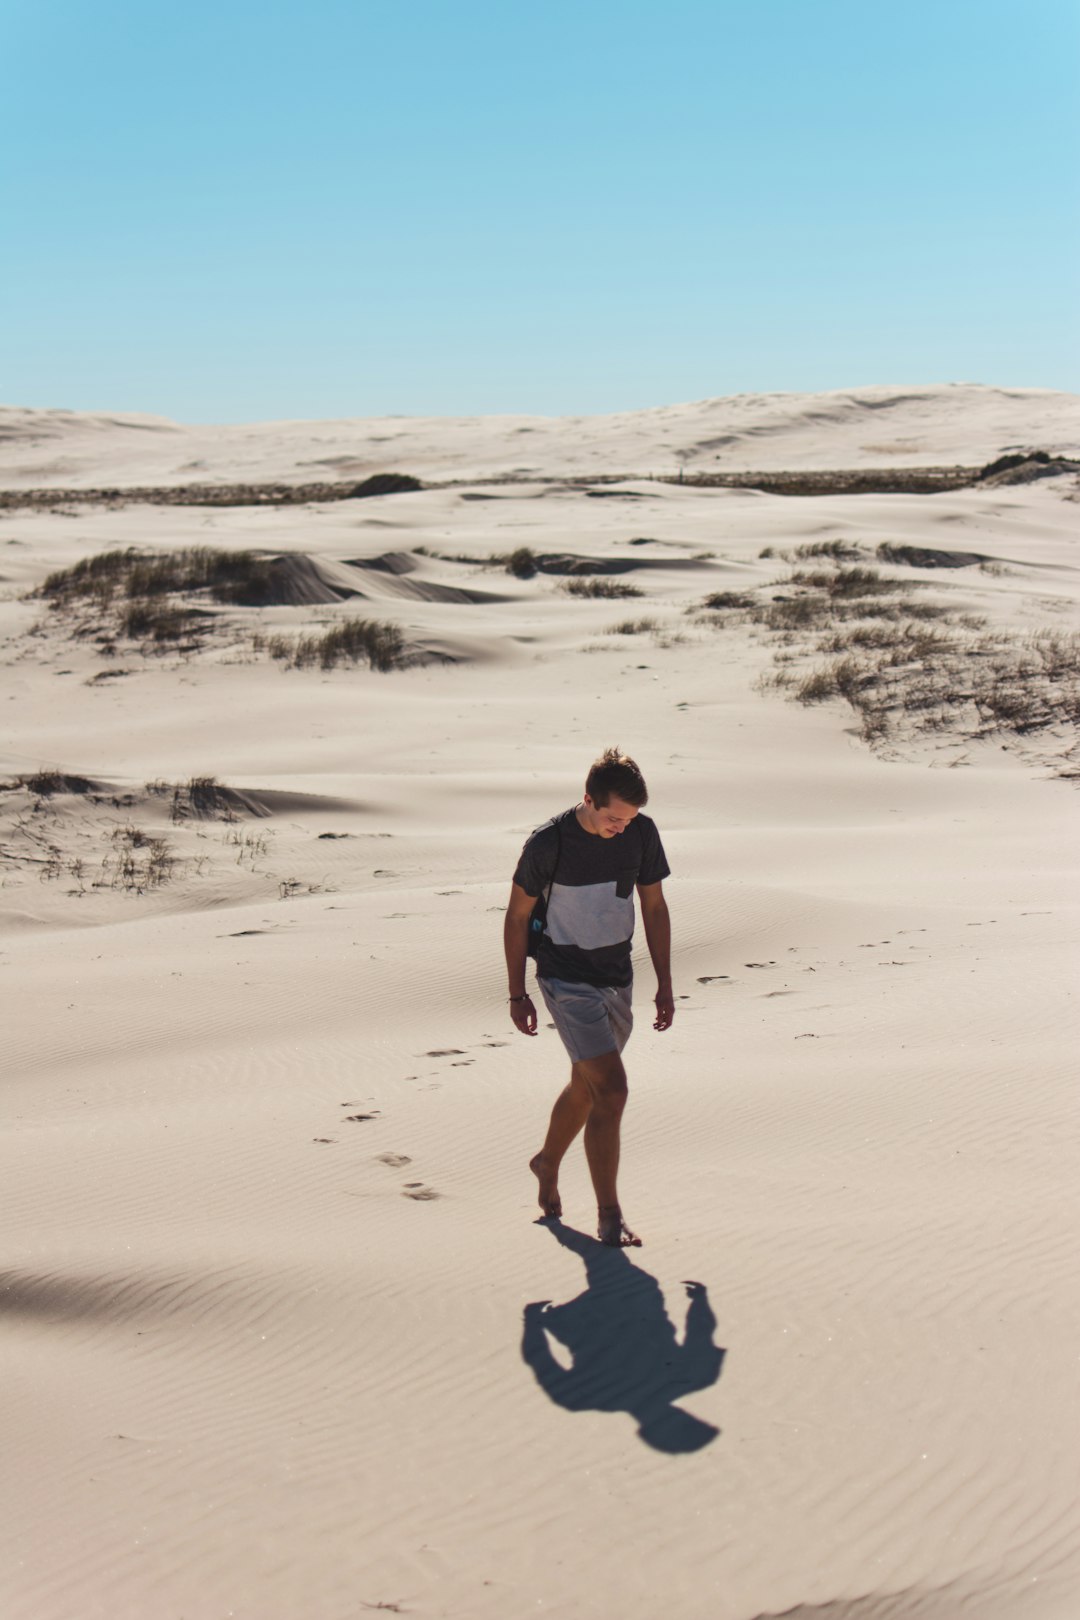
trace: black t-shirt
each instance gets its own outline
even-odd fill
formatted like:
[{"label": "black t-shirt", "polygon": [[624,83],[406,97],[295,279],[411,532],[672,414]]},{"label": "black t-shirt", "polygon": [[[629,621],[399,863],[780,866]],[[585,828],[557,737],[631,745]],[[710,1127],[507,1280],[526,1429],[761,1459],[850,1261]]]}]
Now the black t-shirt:
[{"label": "black t-shirt", "polygon": [[667,877],[670,871],[654,821],[640,811],[621,834],[606,838],[583,830],[573,809],[553,818],[535,831],[525,843],[513,880],[534,898],[551,888],[545,931],[539,943],[537,970],[540,977],[605,986],[627,986],[632,980],[631,947],[635,918],[633,896],[635,885],[651,885]]}]

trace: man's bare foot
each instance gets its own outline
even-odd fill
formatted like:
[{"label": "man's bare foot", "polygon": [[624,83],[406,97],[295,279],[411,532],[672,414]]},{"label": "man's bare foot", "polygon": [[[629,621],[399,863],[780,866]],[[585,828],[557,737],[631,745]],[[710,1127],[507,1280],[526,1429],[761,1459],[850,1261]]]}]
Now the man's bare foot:
[{"label": "man's bare foot", "polygon": [[531,1159],[530,1168],[537,1177],[539,1184],[539,1203],[545,1217],[552,1218],[561,1218],[562,1208],[557,1181],[557,1172],[553,1173],[546,1168],[542,1150]]},{"label": "man's bare foot", "polygon": [[642,1247],[642,1240],[630,1230],[623,1219],[619,1205],[599,1206],[598,1238],[605,1246],[620,1247]]}]

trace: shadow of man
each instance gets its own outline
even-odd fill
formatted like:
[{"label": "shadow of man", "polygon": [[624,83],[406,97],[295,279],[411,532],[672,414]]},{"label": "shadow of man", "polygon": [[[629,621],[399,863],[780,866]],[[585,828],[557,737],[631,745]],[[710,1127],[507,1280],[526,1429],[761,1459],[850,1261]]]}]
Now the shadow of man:
[{"label": "shadow of man", "polygon": [[[671,1454],[697,1452],[716,1438],[720,1430],[672,1404],[682,1396],[712,1386],[719,1378],[725,1351],[712,1342],[717,1324],[703,1283],[685,1282],[689,1302],[682,1344],[678,1342],[658,1281],[631,1262],[626,1251],[612,1248],[556,1221],[544,1221],[562,1246],[575,1252],[585,1263],[588,1286],[575,1300],[557,1306],[543,1300],[525,1305],[522,1356],[551,1400],[571,1411],[626,1411],[636,1420],[640,1437],[654,1449]],[[551,1339],[557,1340],[570,1354],[573,1364],[566,1369],[553,1353]]]}]

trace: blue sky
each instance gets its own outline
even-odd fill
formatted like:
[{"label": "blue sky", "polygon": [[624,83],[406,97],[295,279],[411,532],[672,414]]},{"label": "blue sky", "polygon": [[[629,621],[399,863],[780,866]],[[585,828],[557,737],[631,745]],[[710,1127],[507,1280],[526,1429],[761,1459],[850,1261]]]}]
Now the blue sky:
[{"label": "blue sky", "polygon": [[739,392],[830,389],[882,382],[971,381],[1080,390],[1080,97],[1080,9],[1073,0],[1046,0],[1035,10],[993,0],[711,0],[551,0],[531,5],[482,1],[194,0],[168,7],[126,0],[0,0],[0,147],[7,246],[0,260],[0,400],[11,404],[154,412],[193,422],[388,414],[569,413],[620,410]]}]

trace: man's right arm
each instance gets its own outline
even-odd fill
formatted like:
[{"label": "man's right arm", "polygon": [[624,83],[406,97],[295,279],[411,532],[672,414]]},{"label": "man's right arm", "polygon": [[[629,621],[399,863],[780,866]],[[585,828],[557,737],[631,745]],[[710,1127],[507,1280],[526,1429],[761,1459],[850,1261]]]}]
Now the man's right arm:
[{"label": "man's right arm", "polygon": [[508,976],[509,1011],[515,1027],[524,1034],[533,1035],[537,1034],[537,1016],[535,1007],[525,988],[525,978],[529,921],[537,897],[530,896],[518,883],[513,883],[504,922],[504,947]]}]

